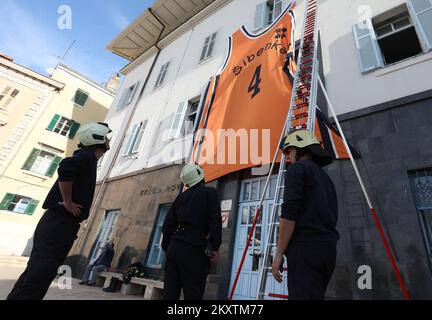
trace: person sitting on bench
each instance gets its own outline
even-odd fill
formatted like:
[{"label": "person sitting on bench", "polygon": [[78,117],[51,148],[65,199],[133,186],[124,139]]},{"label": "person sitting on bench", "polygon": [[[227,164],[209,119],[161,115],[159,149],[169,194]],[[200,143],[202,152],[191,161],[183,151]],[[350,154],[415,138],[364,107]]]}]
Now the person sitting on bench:
[{"label": "person sitting on bench", "polygon": [[114,255],[114,242],[111,241],[105,245],[105,247],[102,252],[96,260],[92,263],[87,266],[83,275],[82,280],[79,284],[84,285],[93,286],[96,284],[96,280],[97,274],[106,270],[110,268]]}]

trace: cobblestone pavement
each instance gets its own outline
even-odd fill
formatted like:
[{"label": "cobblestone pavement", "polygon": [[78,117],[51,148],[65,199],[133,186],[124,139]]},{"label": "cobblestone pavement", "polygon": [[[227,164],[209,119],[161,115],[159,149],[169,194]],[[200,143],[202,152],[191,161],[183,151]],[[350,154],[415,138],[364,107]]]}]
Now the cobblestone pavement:
[{"label": "cobblestone pavement", "polygon": [[[59,289],[56,278],[51,285],[45,298],[47,300],[142,300],[142,296],[124,295],[118,292],[114,293],[103,292],[101,287],[91,287],[78,285],[79,280],[73,279],[71,289]],[[25,268],[26,267],[27,259],[21,257],[17,258],[7,257],[0,257],[0,300],[5,300],[8,294],[14,285],[16,281]]]}]

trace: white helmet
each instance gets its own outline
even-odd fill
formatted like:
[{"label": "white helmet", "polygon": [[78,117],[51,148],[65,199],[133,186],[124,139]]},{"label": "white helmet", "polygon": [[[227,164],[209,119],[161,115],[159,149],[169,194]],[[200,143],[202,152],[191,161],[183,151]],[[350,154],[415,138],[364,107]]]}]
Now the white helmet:
[{"label": "white helmet", "polygon": [[109,143],[108,134],[112,132],[107,123],[96,122],[98,123],[89,123],[82,126],[77,132],[78,138],[82,146],[85,147],[99,145],[105,145],[106,149],[109,150]]},{"label": "white helmet", "polygon": [[180,178],[186,187],[190,188],[194,186],[203,180],[204,180],[204,172],[202,168],[198,165],[196,164],[188,164],[183,167]]}]

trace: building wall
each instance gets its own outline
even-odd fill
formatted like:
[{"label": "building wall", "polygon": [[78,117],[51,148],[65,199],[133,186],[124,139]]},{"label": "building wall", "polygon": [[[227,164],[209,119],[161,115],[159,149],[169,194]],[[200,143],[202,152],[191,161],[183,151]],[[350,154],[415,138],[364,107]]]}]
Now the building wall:
[{"label": "building wall", "polygon": [[[110,176],[112,177],[159,165],[165,162],[176,161],[188,155],[191,141],[190,136],[184,141],[167,139],[167,133],[177,107],[180,101],[192,99],[200,95],[209,78],[215,74],[225,59],[229,36],[243,25],[252,31],[256,6],[261,0],[235,0],[227,3],[217,11],[208,13],[203,20],[190,22],[190,27],[169,36],[161,42],[162,49],[131,121],[132,125],[146,119],[151,119],[137,157],[118,157]],[[328,0],[320,2],[318,27],[321,35],[325,82],[337,114],[342,114],[429,89],[428,75],[432,70],[432,52],[365,74],[361,74],[352,28],[362,15],[357,10],[363,6],[369,6],[373,17],[404,3],[404,0],[364,1],[356,0],[342,1]],[[151,49],[140,58],[133,62],[124,69],[126,77],[114,105],[118,103],[122,92],[132,84],[139,81],[142,86],[156,57],[156,49]],[[117,148],[135,102],[120,110],[112,109],[106,119],[116,130],[117,134],[113,144]],[[218,34],[213,57],[201,63],[199,59],[205,38],[217,30]],[[155,90],[153,88],[162,65],[171,60],[165,85]],[[300,38],[303,23],[304,1],[298,1],[296,39]],[[114,151],[107,156],[105,163],[110,164]],[[101,170],[99,177],[103,177],[108,169],[108,165]],[[401,89],[390,90],[396,87]]]},{"label": "building wall", "polygon": [[[431,167],[430,154],[420,146],[429,144],[430,123],[428,119],[430,100],[406,97],[431,89],[427,76],[431,67],[429,59],[430,53],[363,75],[358,63],[352,27],[359,19],[358,7],[365,5],[371,6],[373,17],[404,2],[402,1],[342,1],[328,0],[320,2],[319,23],[325,79],[329,93],[337,112],[343,119],[350,141],[363,156],[360,166],[392,244],[413,297],[426,298],[431,296],[430,277],[418,220],[410,191],[407,170]],[[162,157],[166,148],[170,149],[179,141],[168,141],[164,134],[180,101],[192,99],[200,93],[208,78],[215,73],[223,61],[227,47],[225,39],[243,24],[252,26],[256,1],[237,0],[229,2],[218,11],[210,13],[201,22],[191,22],[191,28],[163,43],[161,52],[132,120],[132,124],[151,117],[151,124],[144,138],[137,157],[119,157],[111,174],[111,178],[127,175],[160,165],[164,162],[180,160],[183,156],[179,151],[167,158]],[[328,170],[338,188],[340,211],[339,226],[342,236],[338,249],[338,264],[327,297],[343,299],[402,298],[386,255],[355,180],[349,162],[334,163]],[[237,214],[236,200],[233,205],[227,229],[223,231],[224,242],[221,248],[221,261],[211,269],[206,297],[226,298],[228,294]],[[98,222],[104,209],[121,207],[123,220],[129,218],[139,225],[147,214],[153,214],[145,228],[141,229],[140,251],[145,252],[156,212],[136,214],[137,210],[124,201],[131,198],[117,192],[103,196],[102,204],[110,200],[110,205],[97,212]],[[144,82],[157,53],[152,51],[125,68],[126,78],[119,93],[137,81]],[[249,173],[241,172],[222,178],[217,184],[221,199],[238,197],[240,183]],[[118,131],[114,145],[119,143],[121,133],[133,108],[133,104],[119,111],[112,109],[107,118]],[[372,266],[375,288],[370,292],[357,289],[357,267],[364,264]],[[220,31],[213,58],[200,65],[198,61],[204,39],[216,30]],[[82,251],[78,245],[77,252],[86,258],[96,236],[97,226],[90,221],[88,236],[82,236]],[[172,60],[165,85],[157,90],[152,90],[161,66]],[[130,176],[124,187],[115,190],[129,190],[132,196],[139,190]],[[301,30],[304,1],[299,1],[297,36]],[[110,157],[107,158],[99,179],[107,173]],[[159,182],[164,183],[166,178],[161,176]],[[427,282],[422,288],[416,284]],[[120,240],[124,247],[126,241]],[[148,181],[144,174],[143,181]]]},{"label": "building wall", "polygon": [[[428,133],[432,128],[432,124],[429,120],[432,116],[432,90],[420,94],[411,96],[386,103],[370,109],[368,114],[351,113],[344,119],[343,126],[349,140],[362,156],[359,166],[374,205],[394,252],[409,291],[414,299],[430,299],[432,295],[432,271],[428,265],[426,250],[407,171],[432,168],[432,151],[427,146],[432,144],[432,139]],[[356,179],[352,167],[348,161],[341,161],[332,165],[328,170],[336,186],[339,198],[339,223],[338,227],[341,232],[341,239],[338,246],[338,261],[337,268],[328,292],[329,297],[342,297],[358,299],[399,299],[403,297],[397,283],[371,215]],[[370,265],[373,273],[373,291],[359,290],[357,286],[357,268],[361,265]]]},{"label": "building wall", "polygon": [[[56,179],[57,173],[52,177],[43,176],[22,169],[33,148],[54,150],[55,154],[63,158],[72,155],[78,144],[77,137],[71,139],[47,130],[47,128],[56,113],[82,124],[97,121],[103,121],[113,100],[113,94],[85,79],[81,76],[65,67],[60,66],[51,78],[66,84],[62,91],[55,94],[26,133],[25,138],[15,152],[11,161],[3,169],[3,174],[0,178],[0,195],[1,199],[8,193],[22,195],[39,201],[36,211],[31,215],[19,214],[2,210],[0,217],[0,235],[6,240],[2,242],[2,253],[19,255],[23,254],[29,254],[31,246],[31,239],[36,225],[44,211],[42,205],[49,190]],[[84,107],[75,106],[72,100],[78,87],[90,94]],[[20,111],[12,116],[19,122],[26,110],[21,111],[21,102],[24,107],[25,102],[17,101]]]},{"label": "building wall", "polygon": [[[121,177],[110,180],[105,184],[104,193],[101,203],[86,226],[81,228],[78,240],[74,245],[69,255],[69,262],[73,267],[74,275],[79,277],[93,250],[101,222],[106,212],[113,210],[120,210],[120,214],[112,237],[115,244],[115,254],[111,268],[122,271],[136,259],[144,263],[148,257],[148,251],[156,219],[160,206],[173,203],[180,191],[181,183],[179,177],[182,166],[172,165],[145,170],[130,176]],[[162,270],[148,268],[147,273],[161,279]]]},{"label": "building wall", "polygon": [[[33,198],[39,198],[44,191],[44,187],[37,181],[27,181],[31,183],[20,182],[20,177],[10,170],[11,166],[22,165],[22,158],[17,154],[26,143],[42,115],[45,111],[48,103],[58,94],[54,88],[43,82],[15,70],[13,66],[22,71],[22,67],[10,62],[4,62],[13,67],[0,67],[0,93],[8,86],[20,91],[7,108],[0,108],[0,117],[6,124],[0,128],[0,202],[7,192],[15,193],[29,196]],[[8,254],[21,255],[34,229],[35,218],[27,215],[20,215],[1,210],[0,215],[0,254]],[[62,84],[58,83],[57,89],[61,89]],[[0,102],[2,106],[6,99]]]}]

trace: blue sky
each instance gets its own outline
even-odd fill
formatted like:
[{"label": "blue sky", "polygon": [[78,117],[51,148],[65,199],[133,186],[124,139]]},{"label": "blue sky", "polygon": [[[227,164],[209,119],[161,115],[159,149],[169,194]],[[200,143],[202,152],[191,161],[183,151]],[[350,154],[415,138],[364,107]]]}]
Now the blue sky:
[{"label": "blue sky", "polygon": [[[54,67],[59,59],[74,40],[76,41],[63,63],[95,80],[100,83],[105,82],[112,75],[129,62],[105,49],[107,45],[115,37],[131,22],[152,4],[154,0],[14,0],[1,0],[0,13],[0,51],[14,58],[16,62],[43,74],[47,74],[47,68]],[[58,8],[63,5],[68,5],[72,10],[72,29],[60,30],[57,25],[59,19]]]}]

